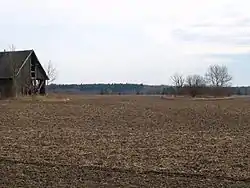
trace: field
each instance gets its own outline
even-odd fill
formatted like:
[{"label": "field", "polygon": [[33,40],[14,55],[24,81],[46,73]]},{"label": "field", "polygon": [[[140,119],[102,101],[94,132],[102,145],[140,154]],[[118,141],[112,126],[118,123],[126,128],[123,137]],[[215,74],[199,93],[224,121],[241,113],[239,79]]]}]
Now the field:
[{"label": "field", "polygon": [[157,96],[62,96],[48,98],[9,100],[0,101],[0,187],[236,187],[250,187],[250,99],[246,98],[223,100],[203,101],[186,99],[168,100]]}]

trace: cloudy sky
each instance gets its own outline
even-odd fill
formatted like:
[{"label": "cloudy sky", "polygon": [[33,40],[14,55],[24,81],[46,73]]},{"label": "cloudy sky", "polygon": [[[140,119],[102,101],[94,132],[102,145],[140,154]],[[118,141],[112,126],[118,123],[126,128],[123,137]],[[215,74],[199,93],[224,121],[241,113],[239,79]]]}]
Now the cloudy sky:
[{"label": "cloudy sky", "polygon": [[250,27],[250,2],[246,0],[156,0],[48,0],[0,0],[1,10],[0,49],[8,48],[9,44],[14,44],[17,49],[34,49],[42,64],[46,64],[50,59],[57,68],[58,72],[57,83],[95,83],[99,82],[106,83],[111,82],[157,84],[169,84],[171,75],[178,72],[186,75],[196,73],[203,74],[209,64],[226,64],[234,78],[233,85],[250,85]]}]

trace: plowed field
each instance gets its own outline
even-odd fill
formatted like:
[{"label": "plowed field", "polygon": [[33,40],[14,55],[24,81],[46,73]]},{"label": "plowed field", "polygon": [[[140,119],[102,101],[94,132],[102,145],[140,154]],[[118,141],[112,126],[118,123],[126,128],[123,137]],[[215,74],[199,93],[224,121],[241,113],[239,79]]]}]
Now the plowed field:
[{"label": "plowed field", "polygon": [[156,96],[71,96],[66,96],[71,100],[56,100],[52,99],[38,100],[22,100],[0,101],[0,187],[250,187],[250,99],[238,99],[205,101],[195,101],[188,99],[167,100]]}]

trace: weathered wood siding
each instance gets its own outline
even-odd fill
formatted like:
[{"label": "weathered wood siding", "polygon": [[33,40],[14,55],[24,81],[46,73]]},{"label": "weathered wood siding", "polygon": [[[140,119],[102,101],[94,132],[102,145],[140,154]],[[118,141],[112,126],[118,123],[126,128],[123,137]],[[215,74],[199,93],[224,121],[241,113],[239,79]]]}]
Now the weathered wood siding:
[{"label": "weathered wood siding", "polygon": [[35,63],[36,67],[36,79],[39,80],[46,80],[46,74],[43,70],[43,69],[40,64],[35,54],[32,54],[31,61],[33,61]]},{"label": "weathered wood siding", "polygon": [[[42,84],[45,83],[48,78],[45,72],[38,59],[33,51],[27,51],[29,52],[28,54],[26,50],[25,54],[22,54],[25,52],[18,52],[21,54],[17,54],[13,55],[13,59],[14,58],[18,65],[16,72],[18,75],[13,81],[12,76],[14,76],[10,74],[8,78],[3,77],[0,81],[0,97],[2,96],[11,97],[15,95],[27,94],[34,90],[40,90],[40,93],[45,94],[45,85]],[[35,70],[34,68],[35,74],[31,75],[31,71],[32,65],[35,65]],[[32,83],[32,76],[37,80],[34,80],[35,83]],[[6,71],[5,67],[1,67],[3,72]],[[16,94],[14,91],[14,86],[16,90]],[[5,64],[8,65],[8,62]],[[6,58],[5,59],[7,62]]]},{"label": "weathered wood siding", "polygon": [[5,98],[14,96],[12,90],[13,92],[12,88],[13,90],[12,80],[10,79],[0,79],[0,98]]},{"label": "weathered wood siding", "polygon": [[20,94],[24,94],[31,85],[30,68],[31,58],[29,58],[26,62],[22,69],[21,70],[16,80],[17,80],[17,93]]},{"label": "weathered wood siding", "polygon": [[42,66],[37,66],[36,69],[36,73],[38,81],[39,80],[46,80],[46,78],[41,67]]}]

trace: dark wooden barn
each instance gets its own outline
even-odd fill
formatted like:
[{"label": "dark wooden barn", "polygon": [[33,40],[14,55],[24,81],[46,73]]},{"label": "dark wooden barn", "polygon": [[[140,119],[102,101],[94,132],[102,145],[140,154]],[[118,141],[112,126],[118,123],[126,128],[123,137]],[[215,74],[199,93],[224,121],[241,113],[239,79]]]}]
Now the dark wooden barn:
[{"label": "dark wooden barn", "polygon": [[27,50],[23,51],[8,51],[0,52],[0,98],[14,97],[15,96],[20,95],[39,94],[43,95],[47,92],[45,91],[46,85],[46,80],[49,80],[48,76],[40,63],[34,51],[35,50]]}]

